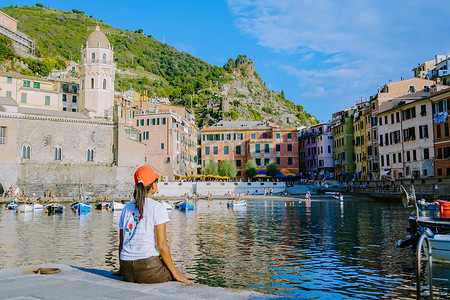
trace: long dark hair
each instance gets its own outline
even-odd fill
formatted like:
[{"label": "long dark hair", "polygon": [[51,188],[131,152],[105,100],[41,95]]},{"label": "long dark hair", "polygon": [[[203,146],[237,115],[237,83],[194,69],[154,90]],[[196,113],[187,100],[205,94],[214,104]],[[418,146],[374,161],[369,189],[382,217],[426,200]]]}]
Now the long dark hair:
[{"label": "long dark hair", "polygon": [[157,184],[158,180],[157,178],[154,182],[146,186],[144,186],[142,182],[138,182],[135,186],[133,196],[135,200],[135,207],[138,209],[140,216],[144,217],[143,216],[143,211],[145,203],[145,198],[147,194],[153,185],[153,184]]}]

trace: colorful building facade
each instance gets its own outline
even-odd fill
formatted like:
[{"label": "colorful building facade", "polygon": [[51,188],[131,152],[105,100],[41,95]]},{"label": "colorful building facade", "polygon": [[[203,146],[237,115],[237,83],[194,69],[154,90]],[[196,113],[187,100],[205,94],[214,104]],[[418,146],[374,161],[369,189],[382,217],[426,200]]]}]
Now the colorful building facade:
[{"label": "colorful building facade", "polygon": [[434,175],[437,177],[441,177],[450,176],[450,134],[449,130],[450,122],[449,118],[450,110],[450,89],[445,90],[432,95],[430,98],[431,101],[432,109],[435,155]]},{"label": "colorful building facade", "polygon": [[197,156],[198,140],[198,130],[195,124],[195,118],[186,108],[168,105],[163,106],[157,106],[141,111],[135,114],[135,128],[140,131],[140,141],[145,144],[145,162],[154,168],[157,173],[167,176],[166,179],[173,180],[179,176],[197,175],[199,157]]},{"label": "colorful building facade", "polygon": [[335,151],[334,152],[335,178],[340,181],[349,181],[353,180],[354,169],[354,158],[353,135],[353,125],[352,116],[355,110],[355,106],[351,108],[346,109],[333,114],[333,120],[332,118],[333,125],[334,147]]},{"label": "colorful building facade", "polygon": [[299,158],[298,151],[297,130],[282,128],[274,124],[268,122],[254,121],[222,121],[214,125],[201,130],[201,140],[202,148],[201,153],[203,169],[209,161],[220,161],[229,160],[235,163],[238,174],[237,178],[246,178],[244,170],[247,161],[254,160],[259,170],[264,170],[266,165],[272,160],[277,163],[278,169],[286,169],[295,174],[299,173]]}]

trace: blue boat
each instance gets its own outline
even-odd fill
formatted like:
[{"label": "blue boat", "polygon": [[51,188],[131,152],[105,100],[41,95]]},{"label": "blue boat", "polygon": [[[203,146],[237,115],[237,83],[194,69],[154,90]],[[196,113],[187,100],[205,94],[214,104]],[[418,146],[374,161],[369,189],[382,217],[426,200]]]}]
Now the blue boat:
[{"label": "blue boat", "polygon": [[88,203],[81,202],[77,202],[73,204],[72,203],[71,208],[75,211],[89,211],[92,207],[92,205]]},{"label": "blue boat", "polygon": [[6,204],[6,209],[14,210],[20,205],[14,200],[13,200]]},{"label": "blue boat", "polygon": [[193,210],[195,206],[191,203],[186,200],[186,201],[181,202],[176,204],[176,207],[181,210]]}]

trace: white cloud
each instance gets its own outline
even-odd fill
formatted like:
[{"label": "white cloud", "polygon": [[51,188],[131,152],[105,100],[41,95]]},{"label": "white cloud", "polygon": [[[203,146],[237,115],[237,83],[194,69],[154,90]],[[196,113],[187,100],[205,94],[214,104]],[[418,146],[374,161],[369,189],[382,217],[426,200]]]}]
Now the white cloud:
[{"label": "white cloud", "polygon": [[[417,63],[432,59],[438,51],[450,52],[450,40],[445,38],[445,32],[436,28],[447,28],[447,12],[450,7],[450,2],[431,1],[426,3],[419,0],[399,1],[384,0],[374,1],[348,0],[228,0],[228,5],[231,11],[236,17],[236,26],[247,35],[256,38],[258,44],[284,56],[301,57],[300,61],[308,60],[308,68],[300,67],[294,62],[289,66],[280,67],[287,73],[297,77],[301,91],[297,100],[302,102],[312,98],[320,98],[334,103],[337,97],[347,97],[339,101],[348,101],[349,105],[355,104],[355,98],[367,97],[376,90],[376,86],[384,83],[390,78],[399,80],[401,76],[407,78],[412,76],[411,70]],[[311,67],[310,61],[316,63]]]}]

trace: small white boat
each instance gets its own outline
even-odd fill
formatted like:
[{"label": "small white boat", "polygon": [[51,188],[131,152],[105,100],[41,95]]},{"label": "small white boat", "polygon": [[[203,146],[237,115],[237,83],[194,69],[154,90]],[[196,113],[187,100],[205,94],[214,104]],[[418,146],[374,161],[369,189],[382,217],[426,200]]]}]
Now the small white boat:
[{"label": "small white boat", "polygon": [[30,212],[34,210],[34,207],[32,205],[28,204],[23,204],[19,205],[16,209],[16,211],[23,212]]},{"label": "small white boat", "polygon": [[113,210],[123,210],[123,208],[124,208],[126,204],[120,203],[122,202],[117,202],[113,201],[110,205],[110,208]]},{"label": "small white boat", "polygon": [[236,202],[231,201],[230,203],[230,200],[227,204],[227,207],[231,207],[246,206],[247,204],[247,200],[243,199],[245,200],[234,201]]},{"label": "small white boat", "polygon": [[171,204],[167,201],[160,201],[160,203],[162,203],[164,207],[168,210],[172,210],[173,208]]},{"label": "small white boat", "polygon": [[343,201],[344,199],[343,195],[339,192],[335,193],[334,193],[332,197],[338,200]]},{"label": "small white boat", "polygon": [[36,202],[37,203],[33,203],[31,204],[34,208],[34,210],[39,210],[44,208],[45,207],[41,204]]}]

